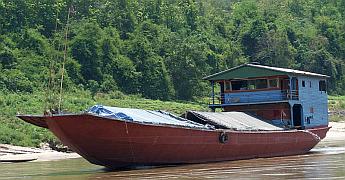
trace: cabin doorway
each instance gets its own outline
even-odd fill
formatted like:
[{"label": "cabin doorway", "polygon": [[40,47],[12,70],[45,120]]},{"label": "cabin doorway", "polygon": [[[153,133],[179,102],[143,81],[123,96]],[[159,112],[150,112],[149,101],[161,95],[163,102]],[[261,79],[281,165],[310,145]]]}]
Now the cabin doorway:
[{"label": "cabin doorway", "polygon": [[280,86],[282,91],[288,90],[289,88],[289,83],[290,83],[289,79],[281,79],[280,82]]},{"label": "cabin doorway", "polygon": [[300,104],[297,104],[293,105],[292,112],[293,110],[293,124],[296,128],[300,128],[302,125],[302,105]]},{"label": "cabin doorway", "polygon": [[292,77],[291,80],[291,99],[298,100],[298,79],[296,77]]}]

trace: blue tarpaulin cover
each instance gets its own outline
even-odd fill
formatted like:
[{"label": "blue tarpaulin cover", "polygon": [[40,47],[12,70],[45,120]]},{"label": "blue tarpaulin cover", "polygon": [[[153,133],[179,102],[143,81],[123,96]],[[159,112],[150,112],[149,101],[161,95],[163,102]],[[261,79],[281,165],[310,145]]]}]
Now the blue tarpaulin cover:
[{"label": "blue tarpaulin cover", "polygon": [[92,107],[87,111],[89,113],[96,114],[99,116],[116,119],[119,120],[124,120],[138,122],[154,124],[159,124],[172,125],[189,127],[193,128],[210,129],[210,127],[209,126],[200,124],[180,117],[178,117],[170,113],[162,111],[156,111],[139,109],[125,108],[114,107],[98,105],[96,105]]}]

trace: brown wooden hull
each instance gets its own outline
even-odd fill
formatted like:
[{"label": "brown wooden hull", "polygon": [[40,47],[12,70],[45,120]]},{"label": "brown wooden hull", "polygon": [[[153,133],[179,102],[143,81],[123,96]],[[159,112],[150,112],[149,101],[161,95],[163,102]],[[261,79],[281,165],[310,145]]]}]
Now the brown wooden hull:
[{"label": "brown wooden hull", "polygon": [[48,126],[46,122],[46,116],[41,116],[25,115],[17,115],[17,117],[29,123],[37,126],[40,127],[48,129]]},{"label": "brown wooden hull", "polygon": [[[45,116],[45,120],[50,130],[65,144],[92,163],[112,168],[128,167],[132,166],[151,165],[177,164],[192,163],[200,163],[265,157],[284,156],[289,155],[304,154],[314,147],[326,134],[330,127],[324,127],[308,130],[266,131],[243,131],[221,130],[201,130],[178,127],[157,125],[152,125],[108,119],[87,114],[75,115]],[[224,144],[219,141],[219,136],[221,132],[226,132],[229,138]],[[25,115],[19,118],[26,119]]]}]

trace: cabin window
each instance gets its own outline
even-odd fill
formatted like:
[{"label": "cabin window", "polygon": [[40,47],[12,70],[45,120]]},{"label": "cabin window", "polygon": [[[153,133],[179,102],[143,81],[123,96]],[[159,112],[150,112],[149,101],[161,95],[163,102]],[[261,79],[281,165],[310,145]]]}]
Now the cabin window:
[{"label": "cabin window", "polygon": [[231,84],[232,90],[246,90],[247,88],[247,81],[243,80],[238,80],[240,81],[231,81]]},{"label": "cabin window", "polygon": [[256,82],[256,89],[263,89],[268,87],[267,80],[268,79],[257,79]]},{"label": "cabin window", "polygon": [[248,88],[249,90],[253,90],[257,89],[256,86],[256,81],[254,80],[248,80]]},{"label": "cabin window", "polygon": [[309,85],[311,89],[312,86],[312,82],[310,80]]},{"label": "cabin window", "polygon": [[278,80],[276,79],[269,79],[269,88],[274,88],[278,87]]},{"label": "cabin window", "polygon": [[322,80],[320,81],[319,82],[319,91],[324,91],[325,93],[327,88],[326,81]]},{"label": "cabin window", "polygon": [[305,81],[302,81],[302,87],[305,87]]},{"label": "cabin window", "polygon": [[234,90],[232,91],[241,90],[248,90],[265,89],[271,87],[278,87],[278,79],[269,79],[271,80],[265,79],[255,79],[251,80],[234,80],[228,83],[230,84],[227,84],[226,82],[226,89],[231,88],[228,90]]},{"label": "cabin window", "polygon": [[229,81],[225,81],[225,90],[231,90],[231,82]]}]

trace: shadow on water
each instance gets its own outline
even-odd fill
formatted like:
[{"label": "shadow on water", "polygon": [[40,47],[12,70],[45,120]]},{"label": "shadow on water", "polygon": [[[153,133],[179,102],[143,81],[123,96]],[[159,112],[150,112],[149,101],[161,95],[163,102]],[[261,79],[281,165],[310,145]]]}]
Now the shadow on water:
[{"label": "shadow on water", "polygon": [[227,178],[248,179],[276,179],[280,178],[303,179],[315,178],[324,179],[336,178],[345,179],[345,142],[336,144],[322,143],[316,147],[309,153],[304,155],[281,157],[256,159],[202,164],[178,165],[168,166],[144,166],[127,169],[113,170],[108,169],[101,166],[92,165],[83,159],[76,159],[48,162],[37,162],[14,164],[0,164],[0,179],[45,179],[49,180],[62,179],[121,179],[125,178],[134,179],[143,179],[147,178],[154,179],[176,178],[180,179],[199,178],[223,179]]}]

